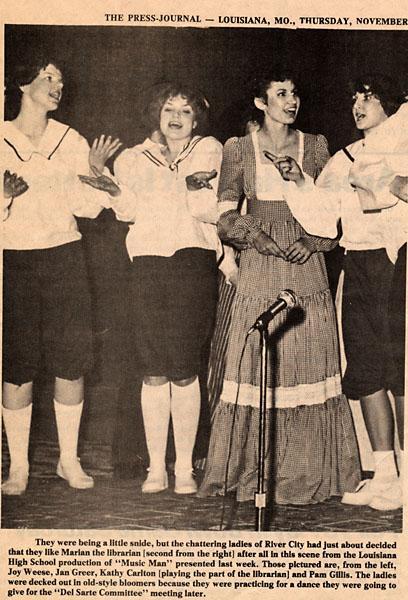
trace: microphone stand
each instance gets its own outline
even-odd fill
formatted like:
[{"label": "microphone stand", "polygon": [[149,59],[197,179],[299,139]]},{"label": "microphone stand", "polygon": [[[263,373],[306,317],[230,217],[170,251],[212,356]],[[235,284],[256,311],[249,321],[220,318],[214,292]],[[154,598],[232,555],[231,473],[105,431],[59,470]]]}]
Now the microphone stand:
[{"label": "microphone stand", "polygon": [[[248,334],[256,330],[260,332],[261,358],[260,381],[259,431],[258,458],[258,484],[254,499],[256,511],[256,531],[265,531],[265,526],[266,492],[264,484],[265,476],[265,449],[266,427],[267,372],[268,362],[268,324],[279,312],[285,308],[291,308],[297,304],[297,298],[295,293],[291,290],[283,290],[279,295],[277,301],[260,315],[253,326],[249,329]],[[270,435],[273,435],[273,410],[271,410],[270,419]]]},{"label": "microphone stand", "polygon": [[264,483],[265,479],[264,475],[265,471],[265,448],[266,426],[266,406],[268,350],[267,346],[268,340],[268,325],[263,323],[258,328],[260,335],[261,352],[260,391],[259,437],[258,452],[258,484],[254,499],[256,510],[256,531],[264,531],[265,523],[266,493]]}]

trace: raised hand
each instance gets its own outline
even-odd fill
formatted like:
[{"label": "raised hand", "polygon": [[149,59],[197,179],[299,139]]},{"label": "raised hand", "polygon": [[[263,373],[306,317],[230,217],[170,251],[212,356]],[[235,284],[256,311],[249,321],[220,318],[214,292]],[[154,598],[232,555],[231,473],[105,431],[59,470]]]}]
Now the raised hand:
[{"label": "raised hand", "polygon": [[265,150],[264,154],[276,167],[279,171],[283,179],[296,182],[299,186],[303,185],[304,181],[304,176],[302,171],[296,160],[289,156],[276,156],[270,152]]},{"label": "raised hand", "polygon": [[22,177],[20,177],[15,173],[11,173],[7,169],[4,173],[3,186],[4,194],[4,198],[12,200],[14,198],[23,194],[29,189],[28,185]]},{"label": "raised hand", "polygon": [[190,175],[185,178],[188,191],[192,191],[199,190],[203,188],[212,189],[212,185],[209,182],[217,176],[217,172],[214,168],[211,172],[202,171],[200,172],[196,172]]},{"label": "raised hand", "polygon": [[282,259],[286,260],[285,254],[275,241],[268,235],[261,230],[253,240],[253,245],[258,252],[265,255],[273,255]]},{"label": "raised hand", "polygon": [[303,264],[307,261],[315,250],[314,244],[310,239],[302,237],[293,243],[285,250],[285,254],[286,260],[292,263],[296,263]]},{"label": "raised hand", "polygon": [[97,178],[103,173],[103,171],[107,160],[119,149],[122,144],[118,138],[114,139],[110,136],[102,135],[94,140],[89,152],[89,163],[91,170]]},{"label": "raised hand", "polygon": [[79,179],[84,183],[94,188],[107,193],[112,196],[118,196],[122,193],[120,189],[112,179],[105,175],[101,175],[97,177],[93,177],[82,175],[78,175]]}]

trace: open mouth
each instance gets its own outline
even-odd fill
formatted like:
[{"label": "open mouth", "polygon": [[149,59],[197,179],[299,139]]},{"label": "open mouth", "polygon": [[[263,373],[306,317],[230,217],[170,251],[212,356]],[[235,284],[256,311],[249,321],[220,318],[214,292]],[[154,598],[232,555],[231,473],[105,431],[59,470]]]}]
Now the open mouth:
[{"label": "open mouth", "polygon": [[296,112],[297,112],[296,108],[290,108],[292,109],[287,109],[286,108],[285,113],[292,117],[294,117],[296,116]]},{"label": "open mouth", "polygon": [[361,120],[365,118],[366,115],[363,113],[355,113],[355,119],[356,123],[360,122]]},{"label": "open mouth", "polygon": [[177,129],[181,129],[182,127],[182,125],[180,123],[171,121],[170,123],[169,121],[169,127],[172,128]]},{"label": "open mouth", "polygon": [[58,92],[52,92],[54,93],[50,93],[49,95],[54,101],[59,102],[61,98],[61,94]]}]

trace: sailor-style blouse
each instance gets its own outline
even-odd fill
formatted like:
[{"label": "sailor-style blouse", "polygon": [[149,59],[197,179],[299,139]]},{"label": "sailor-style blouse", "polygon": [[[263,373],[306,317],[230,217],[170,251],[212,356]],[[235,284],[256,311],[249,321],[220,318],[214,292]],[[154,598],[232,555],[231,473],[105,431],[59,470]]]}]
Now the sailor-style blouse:
[{"label": "sailor-style blouse", "polygon": [[[395,263],[399,249],[407,239],[407,204],[401,201],[396,203],[391,199],[389,208],[369,210],[362,210],[357,189],[350,183],[349,176],[353,163],[364,151],[364,140],[359,140],[346,147],[346,153],[342,150],[336,153],[327,164],[315,184],[306,174],[306,184],[299,189],[292,181],[287,187],[285,197],[294,216],[309,233],[330,238],[336,237],[338,221],[342,222],[342,236],[339,243],[347,250],[361,251],[385,248],[391,261]],[[389,190],[388,197],[393,198]]]},{"label": "sailor-style blouse", "polygon": [[[78,178],[78,174],[89,175],[88,159],[89,149],[88,143],[77,131],[50,118],[39,146],[34,146],[26,136],[10,121],[3,123],[3,141],[1,153],[3,169],[22,177],[28,185],[28,190],[13,199],[12,203],[4,213],[6,218],[3,224],[3,245],[5,249],[21,250],[42,249],[54,247],[78,240],[81,236],[74,216],[95,218],[102,210],[106,195],[82,183]],[[9,205],[9,199],[4,203]]]},{"label": "sailor-style blouse", "polygon": [[[220,251],[220,243],[216,229],[218,215],[216,194],[222,155],[222,146],[215,138],[195,136],[182,150],[170,166],[162,153],[163,146],[148,139],[143,143],[124,151],[114,163],[114,173],[121,189],[121,195],[111,199],[111,205],[119,220],[131,222],[126,242],[128,253],[131,258],[142,255],[171,256],[180,249],[192,247]],[[188,191],[185,180],[186,176],[201,171],[212,171],[217,170],[217,177],[210,182],[213,189],[204,188],[196,191]]]}]

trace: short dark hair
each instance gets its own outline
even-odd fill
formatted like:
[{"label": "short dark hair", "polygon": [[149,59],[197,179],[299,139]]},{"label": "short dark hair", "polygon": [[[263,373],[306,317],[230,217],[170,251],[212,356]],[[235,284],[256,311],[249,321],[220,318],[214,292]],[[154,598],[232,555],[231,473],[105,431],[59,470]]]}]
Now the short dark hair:
[{"label": "short dark hair", "polygon": [[150,92],[145,113],[147,118],[149,127],[151,132],[158,130],[160,126],[160,116],[162,108],[168,99],[178,96],[185,98],[189,105],[192,107],[197,125],[195,132],[200,135],[205,135],[208,129],[209,113],[209,104],[202,92],[194,89],[182,83],[172,82],[165,82],[153,87]]},{"label": "short dark hair", "polygon": [[[292,68],[282,64],[280,65],[275,65],[262,72],[262,73],[253,80],[252,87],[252,100],[255,98],[261,98],[266,104],[267,100],[267,92],[272,82],[278,82],[291,81],[295,86],[299,94],[299,88],[300,78],[298,73]],[[255,107],[252,111],[252,119],[262,125],[264,121],[264,112]]]},{"label": "short dark hair", "polygon": [[255,78],[252,85],[252,94],[253,98],[262,98],[265,102],[267,99],[267,91],[272,82],[277,82],[290,81],[295,85],[298,90],[299,86],[299,76],[293,69],[283,65],[276,65],[278,66],[273,66]]},{"label": "short dark hair", "polygon": [[6,106],[6,112],[12,113],[16,116],[20,110],[22,94],[20,86],[29,84],[37,77],[41,70],[52,64],[62,72],[62,65],[60,60],[45,51],[38,50],[23,58],[18,62],[15,61],[11,64],[6,66],[6,92],[5,96]]},{"label": "short dark hair", "polygon": [[379,100],[386,115],[390,116],[395,113],[403,102],[403,93],[397,81],[385,75],[377,73],[367,73],[369,74],[362,75],[355,79],[350,84],[350,88],[352,95],[359,93],[364,93],[371,92]]}]

